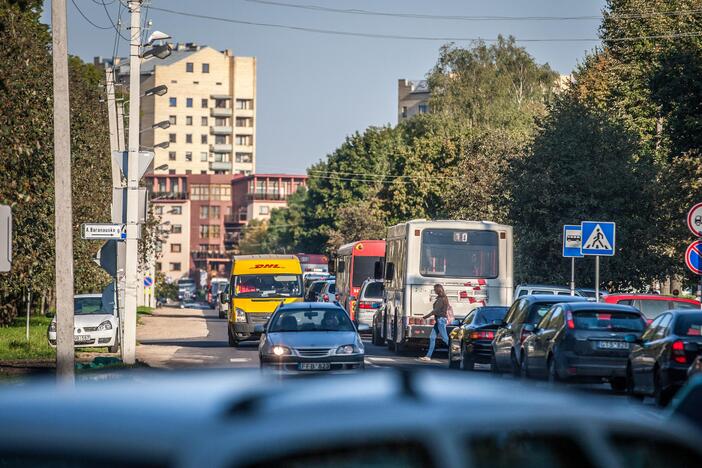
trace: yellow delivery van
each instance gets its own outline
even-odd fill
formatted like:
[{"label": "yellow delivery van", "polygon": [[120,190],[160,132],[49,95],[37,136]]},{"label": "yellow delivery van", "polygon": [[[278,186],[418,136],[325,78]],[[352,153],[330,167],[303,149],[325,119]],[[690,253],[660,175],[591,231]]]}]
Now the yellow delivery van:
[{"label": "yellow delivery van", "polygon": [[263,331],[265,324],[280,303],[302,302],[304,293],[303,289],[301,265],[298,258],[293,255],[241,255],[233,257],[230,287],[230,308],[228,316],[228,340],[230,346],[237,346],[239,342],[249,339],[258,339]]}]

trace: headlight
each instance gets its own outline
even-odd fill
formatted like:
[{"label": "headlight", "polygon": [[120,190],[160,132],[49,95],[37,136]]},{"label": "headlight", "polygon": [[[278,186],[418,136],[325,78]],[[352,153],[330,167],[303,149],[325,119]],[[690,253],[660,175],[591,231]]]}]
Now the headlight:
[{"label": "headlight", "polygon": [[290,355],[291,353],[290,349],[286,347],[282,346],[274,346],[272,349],[272,353],[277,356]]},{"label": "headlight", "polygon": [[336,354],[355,354],[360,352],[360,349],[355,345],[345,345],[338,347],[336,351]]},{"label": "headlight", "polygon": [[235,321],[238,322],[245,322],[247,321],[246,317],[246,313],[242,309],[236,308],[235,311]]},{"label": "headlight", "polygon": [[56,332],[56,322],[54,321],[52,321],[49,326],[49,332]]},{"label": "headlight", "polygon": [[110,321],[103,321],[97,328],[97,330],[100,331],[110,330],[112,329],[112,325]]}]

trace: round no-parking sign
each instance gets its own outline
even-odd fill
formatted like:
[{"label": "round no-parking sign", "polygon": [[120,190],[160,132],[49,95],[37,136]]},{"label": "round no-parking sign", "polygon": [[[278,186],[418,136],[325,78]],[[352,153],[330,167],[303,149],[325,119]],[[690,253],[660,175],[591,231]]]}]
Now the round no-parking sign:
[{"label": "round no-parking sign", "polygon": [[698,203],[692,207],[688,213],[687,219],[687,223],[690,230],[694,235],[698,237],[702,237],[702,203]]},{"label": "round no-parking sign", "polygon": [[686,250],[685,259],[687,267],[694,273],[698,275],[702,275],[702,242],[698,241],[694,241]]}]

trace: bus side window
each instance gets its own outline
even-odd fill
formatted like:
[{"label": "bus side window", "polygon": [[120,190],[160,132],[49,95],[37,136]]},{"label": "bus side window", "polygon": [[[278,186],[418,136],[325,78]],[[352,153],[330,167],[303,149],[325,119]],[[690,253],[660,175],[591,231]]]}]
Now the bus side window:
[{"label": "bus side window", "polygon": [[387,281],[391,281],[394,279],[395,267],[394,263],[390,262],[389,261],[386,265],[385,272],[385,280]]},{"label": "bus side window", "polygon": [[340,260],[337,265],[337,272],[340,273],[344,273],[345,271],[345,262],[342,260]]}]

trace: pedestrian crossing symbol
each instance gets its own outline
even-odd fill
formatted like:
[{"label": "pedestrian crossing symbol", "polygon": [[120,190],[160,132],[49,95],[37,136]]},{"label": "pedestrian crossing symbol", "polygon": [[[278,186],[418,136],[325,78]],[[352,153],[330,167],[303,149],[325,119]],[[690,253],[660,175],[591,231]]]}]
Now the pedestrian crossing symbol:
[{"label": "pedestrian crossing symbol", "polygon": [[609,222],[596,222],[586,221],[581,224],[583,241],[581,251],[583,255],[590,255],[613,256],[615,248],[615,223]]}]

